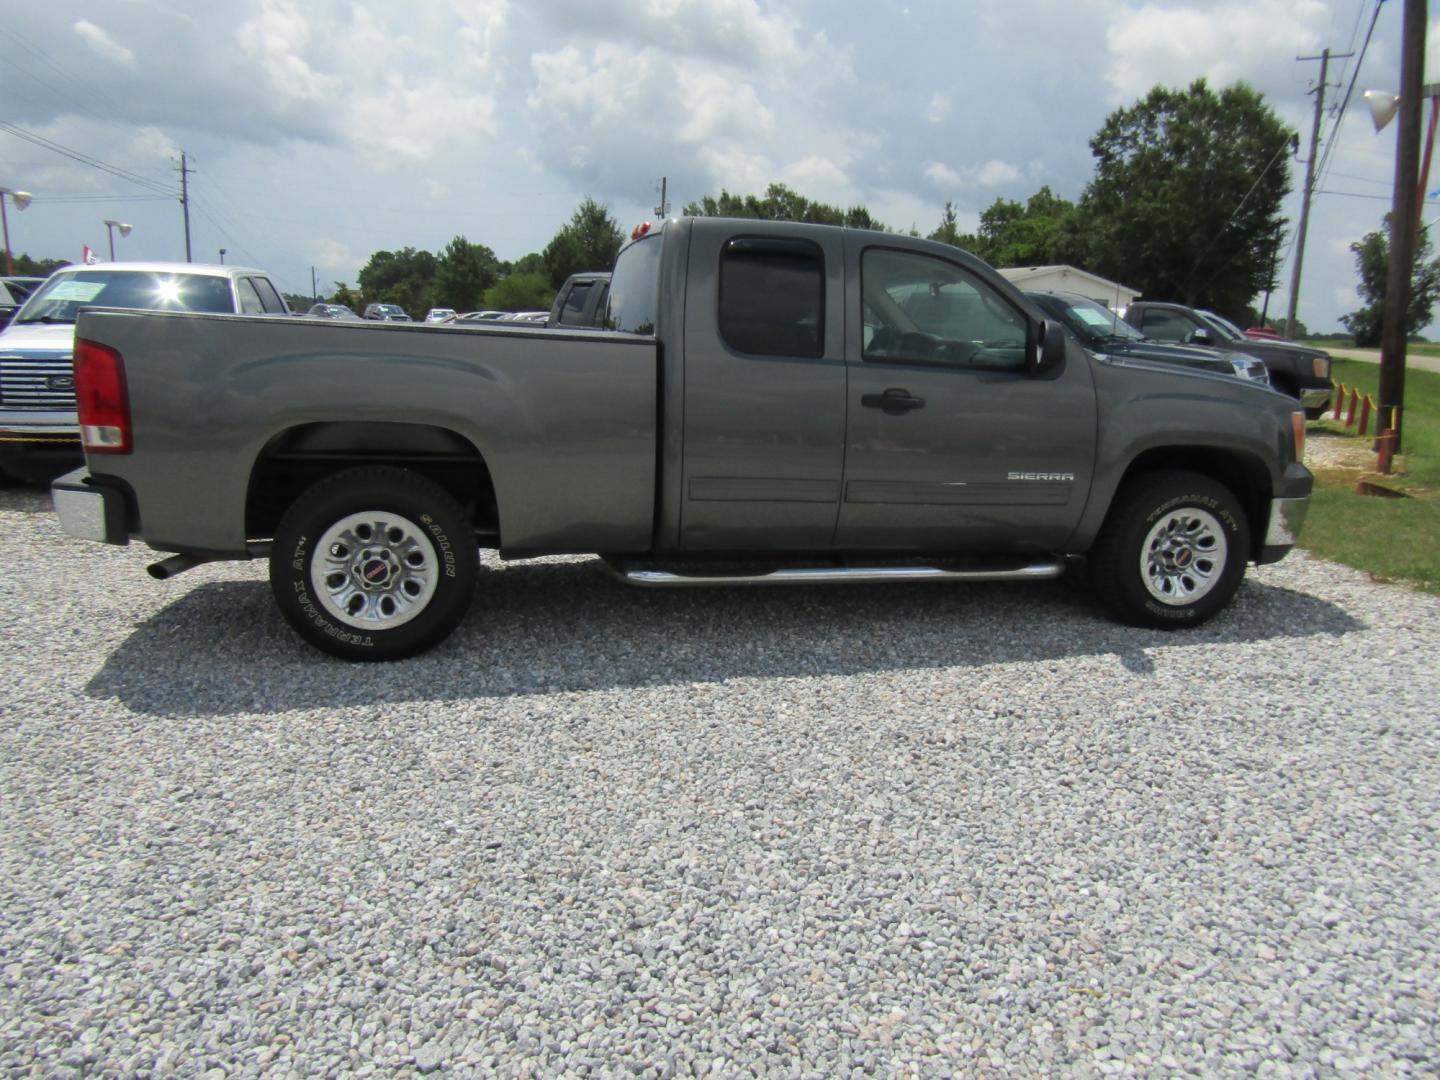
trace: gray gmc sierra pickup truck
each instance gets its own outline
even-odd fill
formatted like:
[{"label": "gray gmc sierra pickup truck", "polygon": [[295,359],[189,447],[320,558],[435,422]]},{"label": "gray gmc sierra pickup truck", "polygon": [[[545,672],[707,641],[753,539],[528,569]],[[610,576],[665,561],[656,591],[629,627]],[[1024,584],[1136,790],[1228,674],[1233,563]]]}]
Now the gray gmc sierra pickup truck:
[{"label": "gray gmc sierra pickup truck", "polygon": [[671,219],[622,248],[614,268],[603,330],[454,328],[86,309],[79,317],[76,386],[88,466],[54,482],[54,505],[71,535],[177,553],[150,567],[161,578],[206,560],[267,557],[275,600],[299,635],[331,654],[358,659],[402,658],[437,644],[463,619],[476,588],[480,546],[513,558],[546,553],[598,553],[625,581],[645,585],[1046,578],[1083,558],[1103,601],[1120,620],[1156,628],[1197,625],[1229,602],[1250,562],[1277,561],[1294,545],[1313,482],[1301,461],[1305,421],[1296,400],[1235,377],[1134,361],[1120,366],[1084,349],[985,264],[950,246],[879,232],[753,220]]}]

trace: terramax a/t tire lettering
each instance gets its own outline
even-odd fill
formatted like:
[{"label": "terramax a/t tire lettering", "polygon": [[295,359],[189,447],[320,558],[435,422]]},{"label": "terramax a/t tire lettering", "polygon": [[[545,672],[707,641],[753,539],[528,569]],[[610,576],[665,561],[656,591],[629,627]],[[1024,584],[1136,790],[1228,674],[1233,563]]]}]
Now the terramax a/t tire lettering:
[{"label": "terramax a/t tire lettering", "polygon": [[368,466],[341,471],[317,483],[295,500],[277,527],[270,562],[270,579],[275,598],[286,620],[306,640],[327,653],[352,660],[391,660],[412,656],[441,642],[463,620],[471,601],[478,569],[478,553],[472,531],[461,507],[443,488],[412,470],[386,466]]},{"label": "terramax a/t tire lettering", "polygon": [[1243,577],[1250,550],[1249,523],[1239,500],[1224,486],[1208,477],[1184,471],[1168,471],[1138,476],[1119,491],[1090,558],[1091,577],[1098,596],[1116,618],[1131,625],[1167,629],[1197,626],[1212,617],[1231,600]]}]

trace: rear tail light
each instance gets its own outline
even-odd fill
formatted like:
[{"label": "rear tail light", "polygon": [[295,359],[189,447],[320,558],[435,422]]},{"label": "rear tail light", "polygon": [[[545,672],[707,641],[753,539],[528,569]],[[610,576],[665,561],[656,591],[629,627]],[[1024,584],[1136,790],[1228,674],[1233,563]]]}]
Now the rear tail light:
[{"label": "rear tail light", "polygon": [[1330,378],[1330,362],[1328,357],[1318,356],[1313,359],[1313,373],[1316,378]]},{"label": "rear tail light", "polygon": [[75,343],[74,361],[77,407],[83,447],[89,453],[112,454],[129,454],[132,450],[130,412],[122,356],[114,348],[79,338]]}]

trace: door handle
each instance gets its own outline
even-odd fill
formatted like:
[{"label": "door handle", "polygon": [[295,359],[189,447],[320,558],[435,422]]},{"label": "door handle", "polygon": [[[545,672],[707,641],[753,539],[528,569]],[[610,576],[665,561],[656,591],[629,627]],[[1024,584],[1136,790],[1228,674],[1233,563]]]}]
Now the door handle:
[{"label": "door handle", "polygon": [[908,390],[900,388],[891,388],[880,394],[867,394],[862,396],[861,405],[868,408],[878,408],[888,415],[900,415],[906,412],[923,407],[925,403],[923,399],[911,395]]}]

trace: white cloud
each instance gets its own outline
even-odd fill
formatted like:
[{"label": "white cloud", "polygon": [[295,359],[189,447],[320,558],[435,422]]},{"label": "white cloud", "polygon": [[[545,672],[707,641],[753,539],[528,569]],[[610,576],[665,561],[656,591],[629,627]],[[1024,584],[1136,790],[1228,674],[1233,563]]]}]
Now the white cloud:
[{"label": "white cloud", "polygon": [[[1162,3],[1151,0],[1135,10],[1118,12],[1105,38],[1112,58],[1105,71],[1116,102],[1128,102],[1146,93],[1155,85],[1180,86],[1204,75],[1217,88],[1242,79],[1262,89],[1289,84],[1291,55],[1317,53],[1330,26],[1327,5],[1320,0],[1225,0],[1213,3]],[[1276,52],[1279,40],[1286,42],[1283,52]]]},{"label": "white cloud", "polygon": [[926,113],[927,120],[934,125],[941,122],[948,116],[951,107],[949,99],[937,91],[931,98]]},{"label": "white cloud", "polygon": [[[373,169],[384,172],[406,162],[425,161],[454,136],[457,121],[463,120],[466,138],[497,133],[496,102],[491,92],[474,89],[474,82],[484,82],[505,16],[504,0],[458,8],[458,22],[442,9],[424,9],[417,14],[418,27],[384,9],[353,8],[343,20],[291,0],[262,0],[258,11],[235,30],[235,41],[263,77],[271,106],[283,115],[307,117],[333,141],[350,143]],[[412,28],[428,31],[423,38],[410,35]]]},{"label": "white cloud", "polygon": [[676,72],[676,90],[683,105],[682,113],[684,119],[676,134],[682,142],[699,145],[717,138],[757,139],[767,137],[775,128],[774,114],[763,104],[755,87],[747,83],[737,83],[720,71],[682,68]]},{"label": "white cloud", "polygon": [[951,189],[960,187],[963,182],[963,177],[953,169],[941,163],[933,162],[924,167],[923,176],[940,188]]},{"label": "white cloud", "polygon": [[856,201],[855,191],[844,169],[830,158],[820,155],[811,155],[787,165],[781,170],[780,181],[814,199],[823,202],[848,205]]},{"label": "white cloud", "polygon": [[318,244],[313,255],[314,265],[331,270],[338,269],[349,271],[360,265],[361,261],[344,242],[331,239],[322,239]]},{"label": "white cloud", "polygon": [[1009,183],[1019,178],[1020,170],[1012,164],[995,159],[976,165],[966,166],[959,170],[938,162],[929,163],[923,171],[924,177],[937,187],[952,190],[964,187],[994,187]]},{"label": "white cloud", "polygon": [[983,187],[994,187],[1014,180],[1019,177],[1019,170],[1014,166],[1006,162],[995,160],[990,160],[979,166],[975,173],[976,182]]},{"label": "white cloud", "polygon": [[134,53],[128,48],[115,41],[105,30],[85,19],[81,19],[73,24],[73,29],[90,48],[99,56],[125,66],[133,66],[135,59]]}]

